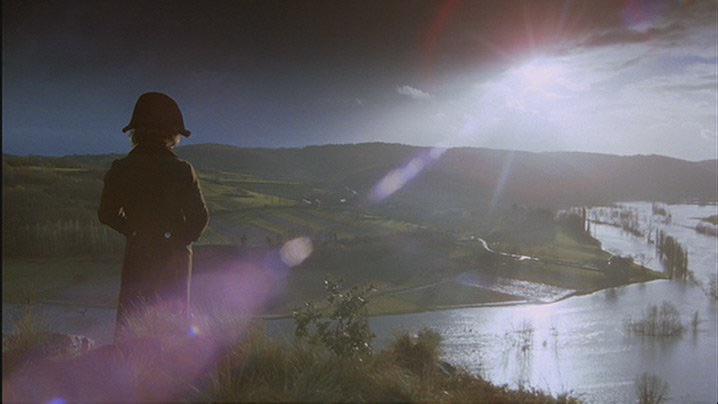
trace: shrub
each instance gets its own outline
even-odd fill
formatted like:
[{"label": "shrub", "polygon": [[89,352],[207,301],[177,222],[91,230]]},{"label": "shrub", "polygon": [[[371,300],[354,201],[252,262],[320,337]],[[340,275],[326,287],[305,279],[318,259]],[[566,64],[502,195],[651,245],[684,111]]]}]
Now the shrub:
[{"label": "shrub", "polygon": [[324,313],[316,308],[310,303],[305,303],[305,307],[292,313],[296,324],[295,336],[300,340],[306,339],[311,342],[323,344],[338,356],[351,356],[357,354],[372,354],[371,340],[375,337],[369,327],[367,317],[367,294],[374,289],[372,285],[360,288],[356,286],[347,291],[342,291],[340,282],[325,280],[325,288],[328,294],[327,299],[328,306]]},{"label": "shrub", "polygon": [[397,336],[390,346],[388,352],[399,365],[409,370],[417,375],[426,376],[432,373],[438,369],[441,352],[440,348],[441,342],[441,335],[435,331],[428,328],[423,328],[416,336],[412,336],[405,334]]},{"label": "shrub", "polygon": [[657,376],[649,373],[644,373],[636,379],[635,383],[636,393],[640,404],[658,404],[668,400],[669,388],[668,384]]},{"label": "shrub", "polygon": [[643,318],[638,320],[633,320],[629,318],[626,322],[626,330],[637,335],[663,337],[678,336],[683,333],[684,327],[680,319],[680,315],[676,307],[668,302],[663,302],[660,307],[653,305],[649,306],[645,313]]},{"label": "shrub", "polygon": [[227,401],[231,402],[250,401],[334,402],[341,401],[357,402],[364,401],[408,401],[419,395],[420,384],[406,375],[380,355],[365,356],[361,362],[348,357],[339,357],[326,346],[301,342],[287,345],[272,341],[261,334],[257,334],[235,346],[231,353],[224,357],[210,387],[198,398],[203,401]]}]

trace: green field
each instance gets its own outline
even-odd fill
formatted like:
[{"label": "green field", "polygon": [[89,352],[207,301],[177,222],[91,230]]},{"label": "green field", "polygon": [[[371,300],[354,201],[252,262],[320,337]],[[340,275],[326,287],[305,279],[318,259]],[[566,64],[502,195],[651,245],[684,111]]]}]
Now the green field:
[{"label": "green field", "polygon": [[58,302],[92,306],[115,307],[117,302],[117,292],[119,288],[121,261],[117,259],[66,258],[20,259],[15,258],[3,260],[2,281],[2,292],[3,302],[11,303]]}]

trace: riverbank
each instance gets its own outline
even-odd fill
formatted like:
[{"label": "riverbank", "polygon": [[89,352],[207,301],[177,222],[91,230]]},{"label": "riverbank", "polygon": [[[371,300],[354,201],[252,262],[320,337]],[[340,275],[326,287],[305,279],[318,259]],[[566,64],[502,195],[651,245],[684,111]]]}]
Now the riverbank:
[{"label": "riverbank", "polygon": [[[405,311],[370,311],[368,316],[373,317],[412,314],[461,309],[482,308],[491,308],[506,307],[528,305],[549,305],[567,300],[574,297],[587,296],[615,288],[619,288],[636,284],[645,284],[666,279],[665,277],[657,275],[655,278],[646,280],[637,280],[621,284],[588,290],[575,291],[569,294],[550,301],[533,301],[520,299],[503,301],[495,301],[483,303],[471,303],[430,307],[421,310]],[[278,319],[286,319],[291,318],[291,314],[280,314],[278,315],[269,315],[257,316],[260,318],[269,320]]]},{"label": "riverbank", "polygon": [[[591,295],[609,289],[641,283],[648,283],[664,279],[662,278],[646,281],[637,281],[615,286],[584,291],[577,291],[552,301],[540,302],[525,300],[520,300],[494,301],[482,303],[472,303],[429,307],[421,310],[402,311],[398,310],[371,310],[372,302],[369,303],[368,317],[377,317],[425,313],[460,309],[483,308],[491,308],[506,307],[528,305],[548,305],[560,302],[575,297]],[[41,306],[62,308],[63,306],[69,310],[87,313],[87,310],[92,309],[105,312],[108,319],[108,326],[114,327],[115,305],[93,305],[81,304],[64,301],[47,301],[40,301],[29,304],[8,303],[17,306],[15,312],[19,312],[21,307],[39,307]],[[276,320],[291,319],[293,314],[289,313],[269,314],[261,314],[254,317],[255,319],[268,320]]]},{"label": "riverbank", "polygon": [[[385,286],[374,293],[368,309],[371,316],[394,315],[476,307],[495,307],[526,304],[550,304],[574,296],[590,294],[603,289],[661,278],[661,274],[635,264],[631,269],[633,275],[622,282],[606,281],[604,274],[585,267],[607,259],[611,254],[594,246],[586,246],[561,236],[554,249],[538,248],[525,250],[533,255],[527,260],[524,255],[499,254],[491,250],[484,240],[477,241],[474,245],[495,257],[493,270],[489,271],[479,269],[457,273],[444,279],[424,284],[395,287]],[[70,311],[82,312],[91,309],[99,313],[107,311],[108,318],[113,318],[119,290],[119,273],[122,262],[117,259],[80,259],[27,259],[5,259],[3,263],[3,302],[22,305],[33,303],[66,308]],[[304,286],[311,282],[321,287],[321,278],[315,274],[299,273],[290,274],[288,294],[294,296],[293,300],[286,300],[269,312],[258,314],[261,319],[278,319],[290,317],[294,307],[299,307],[303,301],[312,299],[308,293],[313,290]],[[557,260],[555,254],[562,254],[573,261]],[[477,261],[480,266],[487,264],[486,256]]]}]

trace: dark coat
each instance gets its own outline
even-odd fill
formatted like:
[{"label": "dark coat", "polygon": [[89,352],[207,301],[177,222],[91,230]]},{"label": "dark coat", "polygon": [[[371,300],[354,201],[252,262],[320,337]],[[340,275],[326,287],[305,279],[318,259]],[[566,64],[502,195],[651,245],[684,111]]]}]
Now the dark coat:
[{"label": "dark coat", "polygon": [[124,158],[115,160],[106,175],[98,215],[100,221],[126,236],[126,248],[122,273],[118,312],[118,329],[122,327],[132,311],[157,301],[170,301],[184,313],[188,313],[192,254],[191,243],[197,240],[208,223],[208,213],[195,171],[190,164],[178,158],[171,150],[161,147],[138,145]]}]

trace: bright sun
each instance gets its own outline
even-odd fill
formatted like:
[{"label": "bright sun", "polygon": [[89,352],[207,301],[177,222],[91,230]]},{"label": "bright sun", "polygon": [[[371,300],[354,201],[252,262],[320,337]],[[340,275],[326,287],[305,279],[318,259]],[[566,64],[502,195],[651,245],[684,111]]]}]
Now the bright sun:
[{"label": "bright sun", "polygon": [[541,60],[535,60],[516,68],[513,72],[514,76],[520,84],[524,85],[527,89],[543,92],[551,91],[557,86],[561,84],[566,69],[560,64]]}]

